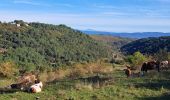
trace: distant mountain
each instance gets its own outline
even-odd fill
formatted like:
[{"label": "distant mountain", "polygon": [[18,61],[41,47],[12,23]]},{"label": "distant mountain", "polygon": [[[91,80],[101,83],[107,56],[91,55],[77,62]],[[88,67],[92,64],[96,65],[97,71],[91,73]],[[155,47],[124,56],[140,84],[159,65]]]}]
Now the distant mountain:
[{"label": "distant mountain", "polygon": [[83,30],[85,31],[81,31],[87,34],[94,34],[98,35],[96,34],[101,35],[105,35],[109,36],[107,35],[119,37],[133,38],[138,39],[152,37],[157,37],[166,36],[170,36],[170,33],[156,32],[141,32],[127,33],[121,33],[111,32],[97,31],[87,30]]},{"label": "distant mountain", "polygon": [[167,49],[169,53],[170,51],[170,36],[166,36],[162,37],[159,37],[145,38],[137,40],[127,44],[122,47],[121,46],[121,51],[127,54],[132,54],[137,51],[140,51],[141,53],[148,54],[153,54],[157,52],[161,49]]}]

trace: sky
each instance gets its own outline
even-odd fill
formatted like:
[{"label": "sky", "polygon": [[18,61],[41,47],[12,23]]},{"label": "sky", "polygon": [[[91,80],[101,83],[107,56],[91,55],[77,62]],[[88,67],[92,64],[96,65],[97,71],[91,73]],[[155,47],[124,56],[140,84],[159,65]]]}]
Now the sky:
[{"label": "sky", "polygon": [[22,20],[29,22],[37,22],[53,24],[57,25],[60,24],[64,24],[71,27],[75,29],[84,30],[96,30],[100,31],[119,32],[170,32],[170,0],[0,0],[0,21],[7,22],[15,20],[15,19]]}]

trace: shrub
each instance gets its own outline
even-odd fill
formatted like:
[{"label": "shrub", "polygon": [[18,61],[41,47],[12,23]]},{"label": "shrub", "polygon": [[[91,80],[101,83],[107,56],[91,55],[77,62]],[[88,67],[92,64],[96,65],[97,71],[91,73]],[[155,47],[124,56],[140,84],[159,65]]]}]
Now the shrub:
[{"label": "shrub", "polygon": [[110,62],[112,63],[119,64],[123,65],[125,62],[123,59],[112,59]]},{"label": "shrub", "polygon": [[19,72],[17,67],[14,63],[9,61],[10,62],[4,62],[0,64],[0,74],[2,77],[6,77],[9,78],[17,74],[19,73],[17,72]]},{"label": "shrub", "polygon": [[134,54],[127,57],[126,60],[128,62],[129,62],[132,68],[135,69],[143,64],[143,62],[147,61],[148,58],[146,56],[139,52],[135,52]]},{"label": "shrub", "polygon": [[168,60],[170,59],[170,52],[169,54],[167,49],[160,49],[154,56],[157,60],[161,61]]}]

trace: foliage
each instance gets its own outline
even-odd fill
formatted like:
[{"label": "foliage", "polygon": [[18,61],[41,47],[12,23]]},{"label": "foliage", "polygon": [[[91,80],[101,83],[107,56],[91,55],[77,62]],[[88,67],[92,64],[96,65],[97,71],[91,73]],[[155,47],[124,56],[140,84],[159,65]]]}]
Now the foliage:
[{"label": "foliage", "polygon": [[121,48],[119,47],[121,47],[133,41],[134,41],[134,39],[126,38],[117,37],[105,35],[91,35],[89,36],[96,40],[102,42],[104,42],[108,44],[113,48],[111,49],[117,50]]},{"label": "foliage", "polygon": [[16,65],[12,62],[8,61],[9,62],[4,62],[0,64],[0,75],[1,77],[5,77],[9,78],[17,74],[18,73],[18,69]]},{"label": "foliage", "polygon": [[40,67],[46,67],[44,66],[48,63],[45,60],[45,58],[33,49],[28,47],[24,47],[20,48],[21,47],[14,49],[9,49],[7,53],[5,55],[7,56],[3,58],[5,59],[3,60],[8,60],[12,59],[13,61],[17,62],[18,65],[21,69],[29,71],[32,71]]},{"label": "foliage", "polygon": [[126,45],[121,48],[121,51],[127,54],[133,54],[135,52],[140,51],[141,53],[148,54],[152,54],[157,53],[160,49],[164,49],[166,48],[169,53],[170,51],[170,36],[164,36],[166,37],[152,38],[146,38],[137,40],[130,43]]},{"label": "foliage", "polygon": [[[71,28],[64,25],[55,25],[39,23],[28,23],[29,26],[26,26],[16,27],[16,25],[11,23],[1,23],[0,26],[0,50],[1,48],[6,50],[5,52],[0,54],[0,61],[12,60],[13,61],[21,68],[28,70],[34,70],[39,68],[44,69],[46,65],[46,67],[51,66],[55,67],[68,65],[75,62],[91,62],[101,58],[105,58],[109,57],[112,51],[107,44],[98,42],[94,40],[89,36],[79,31],[72,29]],[[15,23],[25,24],[26,23],[21,20],[15,20]]]},{"label": "foliage", "polygon": [[162,61],[170,60],[170,53],[166,50],[168,49],[160,49],[154,56],[157,60]]},{"label": "foliage", "polygon": [[126,61],[129,62],[132,67],[135,68],[142,65],[143,63],[143,62],[147,61],[148,58],[146,56],[139,52],[136,52],[132,55],[127,56]]}]

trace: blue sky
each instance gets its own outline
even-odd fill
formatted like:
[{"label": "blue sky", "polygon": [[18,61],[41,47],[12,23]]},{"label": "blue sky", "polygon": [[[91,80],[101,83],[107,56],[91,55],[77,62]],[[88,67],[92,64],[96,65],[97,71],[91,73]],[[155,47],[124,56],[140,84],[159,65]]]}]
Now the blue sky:
[{"label": "blue sky", "polygon": [[76,29],[81,29],[83,30],[88,29],[92,29],[101,31],[124,32],[170,32],[170,0],[1,0],[0,3],[0,20],[3,21],[12,21],[16,19],[21,19],[25,21],[32,22],[40,22],[54,24],[65,24]]}]

